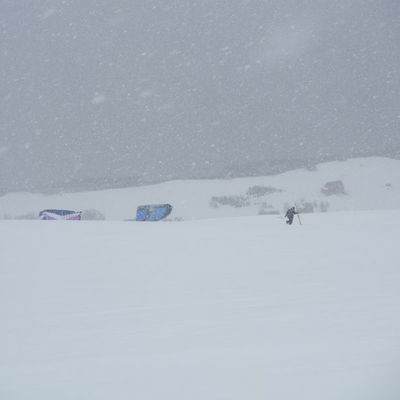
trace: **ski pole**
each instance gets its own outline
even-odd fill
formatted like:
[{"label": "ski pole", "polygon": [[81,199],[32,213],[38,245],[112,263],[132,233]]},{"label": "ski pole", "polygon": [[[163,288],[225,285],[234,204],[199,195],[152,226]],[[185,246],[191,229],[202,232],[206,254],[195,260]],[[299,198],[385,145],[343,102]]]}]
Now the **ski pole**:
[{"label": "ski pole", "polygon": [[297,212],[298,208],[296,203],[295,205],[296,214],[298,218],[298,220],[300,225],[302,225],[301,219],[300,218],[298,210]]}]

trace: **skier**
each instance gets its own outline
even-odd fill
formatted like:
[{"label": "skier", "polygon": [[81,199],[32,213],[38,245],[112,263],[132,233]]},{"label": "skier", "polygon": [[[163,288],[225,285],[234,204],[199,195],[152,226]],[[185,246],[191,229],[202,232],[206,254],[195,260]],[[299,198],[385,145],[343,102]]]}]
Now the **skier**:
[{"label": "skier", "polygon": [[296,207],[292,207],[288,209],[285,215],[285,216],[287,219],[286,223],[290,225],[293,223],[294,215],[298,214],[298,213],[295,208]]}]

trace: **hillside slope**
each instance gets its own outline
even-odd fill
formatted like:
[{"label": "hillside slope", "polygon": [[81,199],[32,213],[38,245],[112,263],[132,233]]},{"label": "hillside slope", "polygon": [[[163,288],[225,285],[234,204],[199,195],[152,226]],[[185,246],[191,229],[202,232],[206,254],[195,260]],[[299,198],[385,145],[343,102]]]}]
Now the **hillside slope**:
[{"label": "hillside slope", "polygon": [[[298,203],[299,207],[306,202],[317,211],[324,209],[333,210],[400,209],[400,160],[373,157],[355,159],[319,164],[316,170],[297,170],[274,176],[220,180],[173,181],[151,186],[88,192],[47,195],[23,193],[8,194],[0,198],[0,217],[14,217],[29,214],[36,216],[40,210],[48,208],[61,208],[81,210],[88,209],[97,209],[108,219],[121,220],[134,217],[136,208],[139,204],[154,203],[171,203],[174,208],[171,218],[194,219],[216,217],[254,215],[267,212],[282,212],[288,204]],[[345,193],[327,196],[321,192],[327,182],[342,181]]]}]

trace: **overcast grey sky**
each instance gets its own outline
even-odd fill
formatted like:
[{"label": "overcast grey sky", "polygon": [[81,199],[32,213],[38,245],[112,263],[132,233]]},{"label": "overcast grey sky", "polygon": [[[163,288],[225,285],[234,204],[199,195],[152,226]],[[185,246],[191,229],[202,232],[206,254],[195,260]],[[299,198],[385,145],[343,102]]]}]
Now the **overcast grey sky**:
[{"label": "overcast grey sky", "polygon": [[0,0],[1,57],[0,62],[0,183],[3,190],[30,189],[44,183],[58,185],[64,181],[97,177],[125,177],[136,174],[150,177],[197,176],[252,161],[300,158],[351,156],[362,151],[377,152],[400,146],[400,0],[287,0],[61,0]]}]

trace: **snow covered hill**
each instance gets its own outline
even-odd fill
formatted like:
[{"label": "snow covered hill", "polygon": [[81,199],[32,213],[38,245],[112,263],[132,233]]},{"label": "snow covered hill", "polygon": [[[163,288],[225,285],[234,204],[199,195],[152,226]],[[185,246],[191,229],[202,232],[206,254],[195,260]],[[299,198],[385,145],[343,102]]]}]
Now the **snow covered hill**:
[{"label": "snow covered hill", "polygon": [[297,170],[274,176],[220,180],[174,181],[150,186],[79,193],[69,193],[53,195],[47,195],[23,193],[13,193],[0,197],[0,218],[27,217],[36,217],[40,210],[48,208],[61,208],[81,210],[90,209],[98,210],[106,219],[119,220],[134,218],[136,207],[141,204],[152,203],[169,203],[173,205],[172,219],[195,219],[234,216],[247,216],[261,214],[282,212],[289,204],[297,203],[300,208],[312,209],[317,212],[322,211],[384,209],[400,209],[400,160],[372,157],[325,163],[318,165],[316,170]]},{"label": "snow covered hill", "polygon": [[[144,400],[244,400],[301,400],[394,400],[400,397],[399,371],[400,359],[400,263],[398,248],[400,211],[360,211],[310,214],[304,217],[303,225],[288,226],[276,216],[245,217],[149,224],[112,221],[60,222],[24,221],[0,221],[0,399],[61,400],[139,399]],[[280,178],[269,178],[276,185],[295,181],[304,173],[300,171]],[[249,181],[234,181],[231,189],[244,190]],[[171,183],[163,187],[180,187],[180,183]],[[149,188],[137,189],[143,196]],[[185,192],[193,200],[194,193]]]}]

